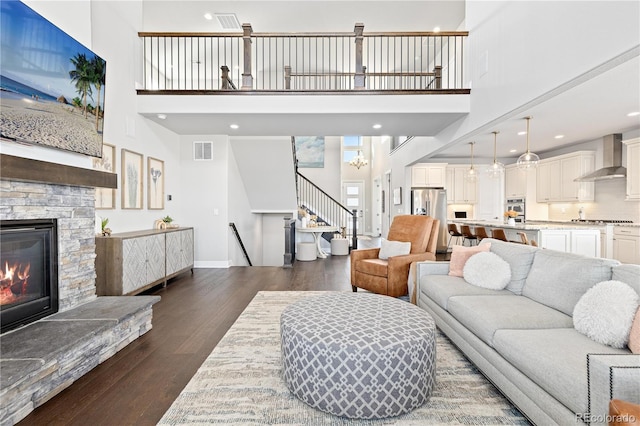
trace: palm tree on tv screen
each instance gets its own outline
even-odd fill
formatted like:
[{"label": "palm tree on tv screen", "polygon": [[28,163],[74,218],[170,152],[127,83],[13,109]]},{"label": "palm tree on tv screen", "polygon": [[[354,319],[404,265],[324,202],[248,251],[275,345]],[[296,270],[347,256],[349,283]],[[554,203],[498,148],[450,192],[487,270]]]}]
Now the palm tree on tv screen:
[{"label": "palm tree on tv screen", "polygon": [[86,55],[82,53],[78,53],[74,57],[70,59],[71,63],[75,66],[74,70],[69,71],[69,76],[74,83],[78,93],[82,96],[84,113],[85,119],[87,116],[87,95],[91,95],[91,86],[93,78],[90,61],[87,60]]},{"label": "palm tree on tv screen", "polygon": [[96,115],[96,131],[100,130],[99,129],[100,107],[101,87],[105,85],[106,73],[106,62],[102,59],[95,55],[90,64],[91,72],[92,78],[93,76],[92,82],[95,87],[97,91],[97,103],[95,115]]}]

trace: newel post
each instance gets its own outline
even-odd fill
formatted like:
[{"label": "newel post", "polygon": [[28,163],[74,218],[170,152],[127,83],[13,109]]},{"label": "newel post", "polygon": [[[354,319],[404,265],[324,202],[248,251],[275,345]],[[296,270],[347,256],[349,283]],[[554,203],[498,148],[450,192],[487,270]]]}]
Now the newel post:
[{"label": "newel post", "polygon": [[441,89],[442,87],[442,66],[436,66],[434,67],[435,81],[435,89]]},{"label": "newel post", "polygon": [[285,89],[289,90],[290,88],[291,90],[291,66],[286,65],[284,68],[285,74]]},{"label": "newel post", "polygon": [[356,23],[354,28],[355,38],[355,65],[354,88],[357,89],[365,89],[365,72],[363,66],[363,36],[364,24],[360,23]]},{"label": "newel post", "polygon": [[352,211],[352,249],[357,249],[358,246],[357,241],[357,226],[358,214],[358,210],[354,209]]},{"label": "newel post", "polygon": [[226,90],[230,89],[229,84],[229,70],[228,66],[224,65],[222,66],[221,67],[221,88],[222,90]]},{"label": "newel post", "polygon": [[244,55],[244,70],[242,74],[242,83],[241,90],[253,90],[253,78],[251,74],[252,64],[251,46],[252,42],[251,38],[252,32],[252,28],[251,24],[246,23],[242,25],[243,29]]}]

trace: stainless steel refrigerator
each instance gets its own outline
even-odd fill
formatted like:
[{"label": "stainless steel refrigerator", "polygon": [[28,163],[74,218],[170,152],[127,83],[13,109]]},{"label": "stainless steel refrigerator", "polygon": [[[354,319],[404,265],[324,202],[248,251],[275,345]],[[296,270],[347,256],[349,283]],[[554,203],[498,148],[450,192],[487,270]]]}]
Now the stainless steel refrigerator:
[{"label": "stainless steel refrigerator", "polygon": [[448,232],[447,227],[447,201],[446,190],[443,188],[411,188],[411,212],[415,215],[427,215],[440,220],[440,229],[438,235],[437,253],[446,253],[448,248],[447,243]]}]

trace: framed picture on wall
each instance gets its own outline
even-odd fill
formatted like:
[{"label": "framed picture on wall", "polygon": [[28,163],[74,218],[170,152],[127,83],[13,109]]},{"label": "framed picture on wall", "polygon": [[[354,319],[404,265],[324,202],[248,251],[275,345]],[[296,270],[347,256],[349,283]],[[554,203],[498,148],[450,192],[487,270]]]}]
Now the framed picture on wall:
[{"label": "framed picture on wall", "polygon": [[159,210],[164,209],[164,162],[155,158],[148,157],[147,166],[147,187],[148,203],[147,208],[153,210]]},{"label": "framed picture on wall", "polygon": [[[104,143],[102,146],[102,158],[92,158],[93,169],[111,173],[114,173],[115,169],[115,163],[116,147],[112,145]],[[111,188],[102,188],[98,187],[96,190],[96,198],[95,209],[115,209],[115,196],[116,190]]]},{"label": "framed picture on wall", "polygon": [[121,201],[122,209],[143,209],[143,155],[126,149],[122,149],[121,159],[122,177]]},{"label": "framed picture on wall", "polygon": [[395,188],[393,191],[393,199],[394,205],[398,205],[402,204],[402,189],[400,186],[399,188]]}]

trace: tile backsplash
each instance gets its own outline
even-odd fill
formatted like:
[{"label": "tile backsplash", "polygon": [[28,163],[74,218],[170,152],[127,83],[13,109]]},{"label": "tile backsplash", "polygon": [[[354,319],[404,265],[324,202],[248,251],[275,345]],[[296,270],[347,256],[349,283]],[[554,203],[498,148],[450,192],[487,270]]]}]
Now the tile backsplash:
[{"label": "tile backsplash", "polygon": [[558,203],[549,205],[549,220],[566,220],[577,219],[580,207],[584,207],[585,218],[595,220],[603,219],[610,220],[631,220],[635,223],[640,223],[640,201],[625,201],[626,191],[626,181],[622,179],[595,181],[595,199],[593,202],[573,203]]}]

